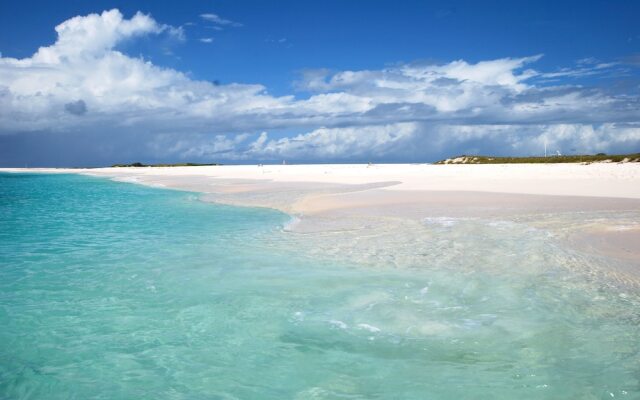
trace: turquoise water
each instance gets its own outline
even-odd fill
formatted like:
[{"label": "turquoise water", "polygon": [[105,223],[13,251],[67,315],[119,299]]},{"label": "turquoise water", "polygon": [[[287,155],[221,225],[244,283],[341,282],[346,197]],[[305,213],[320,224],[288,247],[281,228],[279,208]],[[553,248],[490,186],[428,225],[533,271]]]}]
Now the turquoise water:
[{"label": "turquoise water", "polygon": [[454,227],[447,221],[427,224],[429,240],[408,242],[420,262],[408,269],[360,266],[351,255],[324,257],[313,250],[313,240],[321,240],[328,250],[327,237],[307,236],[303,245],[281,229],[290,217],[274,211],[204,204],[195,195],[73,175],[0,174],[0,399],[581,399],[640,398],[640,301],[634,289],[622,289],[576,271],[586,261],[556,246],[544,232],[498,223],[485,228],[486,222],[465,221]]}]

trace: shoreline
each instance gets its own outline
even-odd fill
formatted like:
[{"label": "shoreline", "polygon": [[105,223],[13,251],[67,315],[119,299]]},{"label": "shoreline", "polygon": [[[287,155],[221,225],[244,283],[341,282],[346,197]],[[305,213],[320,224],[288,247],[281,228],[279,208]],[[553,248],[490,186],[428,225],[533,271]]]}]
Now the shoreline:
[{"label": "shoreline", "polygon": [[[325,164],[281,165],[238,165],[171,167],[135,167],[79,168],[0,168],[0,171],[12,172],[72,173],[111,177],[134,178],[146,183],[153,182],[170,186],[197,184],[200,179],[212,179],[223,185],[236,184],[240,186],[260,183],[332,185],[364,185],[386,183],[387,189],[394,190],[467,191],[528,194],[628,198],[640,199],[640,188],[635,184],[640,183],[640,163],[594,163],[590,164],[458,164],[440,165],[430,164]],[[176,178],[182,180],[186,178],[189,182],[177,182]]]},{"label": "shoreline", "polygon": [[[289,214],[295,221],[286,228],[293,233],[345,231],[363,226],[375,229],[404,229],[405,223],[414,225],[426,219],[450,218],[527,219],[529,224],[556,234],[559,241],[577,252],[613,260],[613,263],[624,266],[616,271],[640,280],[640,164],[567,164],[427,165],[427,164],[101,168],[101,169],[0,169],[5,172],[76,173],[157,187],[199,192],[202,200],[236,206],[269,207]],[[552,222],[563,214],[577,220],[570,225]],[[580,215],[607,215],[590,224],[581,220]],[[619,220],[623,213],[632,214]],[[360,235],[366,237],[366,227]]]}]

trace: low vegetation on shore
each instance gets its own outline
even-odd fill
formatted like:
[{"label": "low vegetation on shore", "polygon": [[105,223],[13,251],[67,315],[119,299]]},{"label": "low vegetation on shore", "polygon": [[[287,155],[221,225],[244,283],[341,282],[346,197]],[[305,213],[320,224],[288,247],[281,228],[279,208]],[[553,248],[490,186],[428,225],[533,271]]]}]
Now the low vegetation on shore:
[{"label": "low vegetation on shore", "polygon": [[434,164],[502,164],[525,163],[583,163],[606,162],[626,163],[627,162],[640,162],[640,153],[617,155],[608,155],[603,153],[599,153],[594,155],[572,155],[523,157],[500,157],[464,155],[439,161]]},{"label": "low vegetation on shore", "polygon": [[145,164],[138,162],[127,164],[115,164],[111,166],[115,168],[122,167],[173,167],[196,166],[218,166],[223,164],[211,163],[207,164],[193,163],[182,163],[160,164]]}]

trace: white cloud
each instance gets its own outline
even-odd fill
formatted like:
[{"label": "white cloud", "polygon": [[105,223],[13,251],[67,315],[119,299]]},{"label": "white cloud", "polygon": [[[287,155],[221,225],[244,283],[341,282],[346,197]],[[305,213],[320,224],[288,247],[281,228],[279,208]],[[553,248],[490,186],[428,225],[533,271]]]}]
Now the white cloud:
[{"label": "white cloud", "polygon": [[216,135],[212,137],[207,135],[187,135],[173,145],[167,145],[174,140],[170,137],[163,137],[153,145],[155,150],[170,147],[169,152],[173,155],[186,159],[194,158],[243,160],[320,159],[338,160],[355,159],[363,159],[367,157],[381,157],[401,154],[405,146],[410,145],[419,128],[417,123],[397,123],[395,124],[337,128],[320,128],[290,137],[273,138],[265,131],[258,134]]},{"label": "white cloud", "polygon": [[60,63],[62,58],[74,58],[98,56],[110,49],[123,40],[137,36],[165,31],[182,38],[183,33],[181,29],[159,24],[149,16],[138,12],[130,20],[124,19],[119,11],[114,9],[100,14],[92,14],[85,16],[78,16],[70,19],[55,27],[58,37],[54,46],[42,47],[32,56],[31,61],[35,64],[53,64]]},{"label": "white cloud", "polygon": [[[212,138],[206,135],[186,136],[179,141],[179,146],[172,146],[168,154],[173,157],[188,159],[198,158],[210,160],[282,160],[367,161],[371,160],[422,161],[456,154],[543,155],[546,142],[549,153],[580,154],[599,152],[627,152],[640,142],[640,125],[606,124],[596,126],[585,124],[521,125],[457,125],[410,122],[404,123],[338,128],[320,128],[290,137],[272,139],[267,132],[251,135],[217,135]],[[155,147],[167,149],[170,140]]]},{"label": "white cloud", "polygon": [[205,43],[211,43],[215,40],[214,39],[210,37],[205,37],[207,38],[200,38],[199,41]]},{"label": "white cloud", "polygon": [[[230,159],[304,158],[311,160],[380,157],[436,157],[441,154],[475,150],[492,152],[486,145],[526,154],[538,151],[540,137],[565,148],[605,151],[623,146],[637,150],[640,146],[638,105],[640,98],[634,91],[613,95],[600,89],[569,85],[540,84],[550,75],[530,68],[541,56],[496,59],[472,63],[462,60],[441,64],[414,64],[376,70],[344,71],[307,71],[297,86],[310,94],[303,99],[292,95],[278,97],[270,96],[263,85],[233,84],[221,85],[193,79],[177,70],[159,67],[141,58],[132,57],[118,51],[118,45],[141,36],[165,33],[180,37],[179,29],[160,24],[149,16],[139,13],[126,20],[118,10],[69,19],[56,27],[57,39],[54,44],[40,48],[31,57],[20,59],[0,57],[0,135],[32,131],[59,132],[103,132],[117,143],[118,135],[156,135],[153,153],[197,157],[213,154]],[[607,70],[613,67],[597,60],[579,63],[575,70],[579,76],[583,69]],[[212,14],[203,14],[203,18],[219,25],[232,26],[233,22]],[[272,131],[304,133],[273,140]],[[212,38],[201,38],[208,44]]]},{"label": "white cloud", "polygon": [[256,141],[251,144],[247,154],[248,158],[266,159],[283,158],[306,159],[335,159],[354,158],[358,159],[368,155],[376,158],[392,154],[400,147],[409,143],[417,129],[417,125],[413,123],[399,123],[395,124],[339,128],[319,128],[307,133],[289,137],[269,140],[267,133],[263,132]]},{"label": "white cloud", "polygon": [[222,18],[218,15],[213,13],[204,13],[199,16],[204,20],[213,23],[218,26],[224,26],[241,27],[244,25],[243,24],[226,19]]},{"label": "white cloud", "polygon": [[[139,13],[130,19],[124,19],[118,10],[112,10],[97,14],[72,18],[56,27],[59,36],[53,45],[40,48],[32,57],[23,59],[0,58],[0,103],[2,107],[0,114],[0,131],[6,133],[50,129],[56,130],[83,129],[89,126],[107,123],[113,126],[163,126],[168,119],[173,122],[172,128],[188,125],[193,117],[208,118],[209,123],[224,114],[233,115],[277,103],[278,99],[265,95],[263,86],[234,84],[220,87],[208,82],[192,80],[180,72],[158,67],[143,59],[130,57],[116,50],[116,45],[137,36],[157,34],[169,28],[156,22],[150,17]],[[82,100],[89,110],[82,119],[71,119],[64,109],[66,103]],[[197,124],[207,122],[201,119]]]}]

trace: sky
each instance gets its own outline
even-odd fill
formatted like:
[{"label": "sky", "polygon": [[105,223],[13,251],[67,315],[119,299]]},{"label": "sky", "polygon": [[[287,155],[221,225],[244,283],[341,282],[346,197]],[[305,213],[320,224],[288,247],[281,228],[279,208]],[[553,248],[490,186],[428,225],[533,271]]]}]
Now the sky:
[{"label": "sky", "polygon": [[540,155],[547,152],[566,154],[640,152],[640,1],[364,1],[360,0],[296,1],[189,0],[177,1],[6,1],[0,2],[0,166],[97,166],[133,162],[213,162],[230,163],[428,162],[463,154],[508,155]]}]

